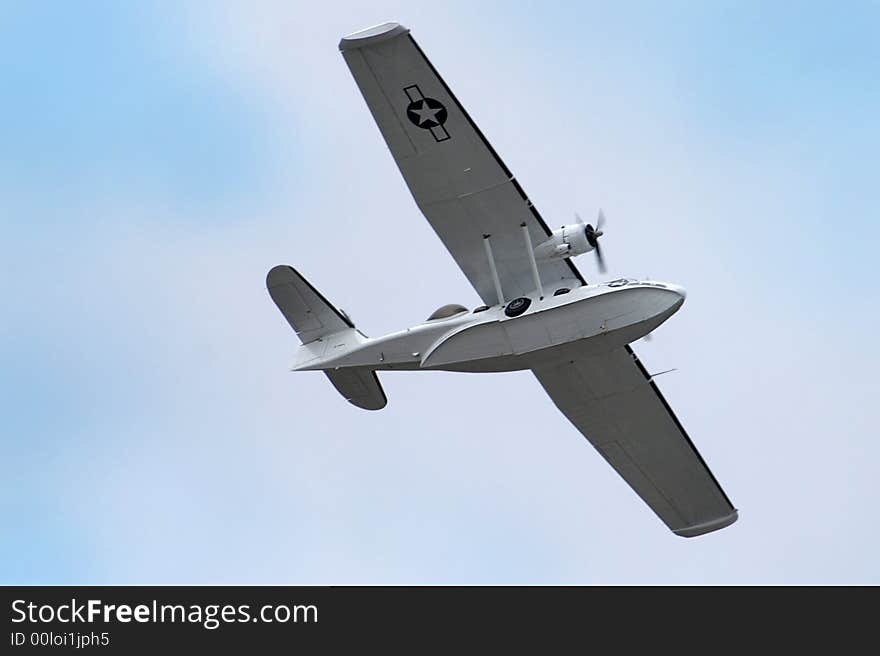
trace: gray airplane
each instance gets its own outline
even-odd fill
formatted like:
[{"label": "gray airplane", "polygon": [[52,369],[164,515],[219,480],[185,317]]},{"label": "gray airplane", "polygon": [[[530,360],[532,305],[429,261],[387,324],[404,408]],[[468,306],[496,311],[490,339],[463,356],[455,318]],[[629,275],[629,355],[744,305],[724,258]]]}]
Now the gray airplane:
[{"label": "gray airplane", "polygon": [[291,370],[321,370],[348,402],[368,410],[382,409],[387,403],[376,370],[438,370],[468,372],[532,371],[558,408],[675,534],[689,538],[727,527],[739,516],[630,344],[651,332],[680,308],[685,300],[685,289],[663,281],[623,279],[588,285],[570,258],[592,251],[604,271],[599,243],[604,221],[600,210],[595,227],[579,220],[552,232],[522,188],[404,26],[389,22],[342,38],[340,50],[418,206],[484,303],[473,310],[454,304],[442,306],[420,325],[387,335],[369,339],[291,266],[275,266],[266,277],[269,294],[302,342]]}]

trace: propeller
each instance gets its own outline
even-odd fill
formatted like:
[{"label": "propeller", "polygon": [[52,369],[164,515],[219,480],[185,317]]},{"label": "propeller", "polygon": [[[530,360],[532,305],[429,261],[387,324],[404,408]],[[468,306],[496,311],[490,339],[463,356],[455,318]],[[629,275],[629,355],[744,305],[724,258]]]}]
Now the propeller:
[{"label": "propeller", "polygon": [[[586,224],[585,229],[585,233],[587,241],[593,248],[596,254],[599,271],[602,273],[606,273],[606,268],[599,243],[598,238],[604,234],[602,228],[605,222],[604,212],[600,209],[599,211],[595,228],[590,224]],[[577,212],[575,215],[579,224],[584,224]]]}]

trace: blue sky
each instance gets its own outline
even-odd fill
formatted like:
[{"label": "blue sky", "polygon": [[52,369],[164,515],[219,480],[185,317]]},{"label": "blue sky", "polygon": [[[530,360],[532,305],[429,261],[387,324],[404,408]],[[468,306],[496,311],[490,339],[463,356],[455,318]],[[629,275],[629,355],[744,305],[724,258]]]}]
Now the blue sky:
[{"label": "blue sky", "polygon": [[[1,7],[0,212],[4,320],[0,324],[2,447],[0,581],[7,583],[605,583],[877,583],[880,536],[876,523],[878,304],[871,283],[874,246],[880,242],[876,206],[880,49],[874,35],[880,12],[876,3],[540,3],[425,6],[381,2],[330,7],[270,1],[255,3],[23,3]],[[604,207],[610,223],[605,247],[613,275],[648,275],[681,283],[690,291],[685,308],[637,349],[651,369],[679,368],[660,385],[742,514],[733,528],[691,542],[672,537],[554,408],[530,375],[397,374],[382,378],[391,403],[380,413],[363,413],[345,403],[321,376],[285,371],[296,341],[265,293],[262,277],[275,263],[294,263],[370,335],[417,323],[444,302],[478,305],[477,298],[416,209],[337,50],[340,35],[389,19],[406,23],[551,224]],[[520,425],[497,417],[525,407]],[[587,258],[578,265],[589,280],[598,276]]]}]

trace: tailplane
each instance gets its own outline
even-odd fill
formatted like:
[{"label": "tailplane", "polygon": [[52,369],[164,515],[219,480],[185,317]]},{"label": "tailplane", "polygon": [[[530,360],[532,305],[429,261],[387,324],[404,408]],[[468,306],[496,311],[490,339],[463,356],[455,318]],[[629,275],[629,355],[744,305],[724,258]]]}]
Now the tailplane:
[{"label": "tailplane", "polygon": [[280,265],[271,269],[267,275],[266,284],[271,297],[287,321],[303,343],[307,344],[323,337],[349,329],[354,329],[354,325],[348,317],[329,303],[313,286],[292,267],[285,265]]},{"label": "tailplane", "polygon": [[[323,350],[322,338],[350,331],[348,338],[364,339],[356,333],[354,323],[342,312],[329,303],[326,298],[292,267],[280,264],[269,271],[266,282],[270,296],[302,342],[303,360],[314,362],[310,368],[320,368],[320,354]],[[324,369],[333,386],[352,404],[363,409],[376,410],[386,407],[387,401],[375,371],[366,366]]]}]

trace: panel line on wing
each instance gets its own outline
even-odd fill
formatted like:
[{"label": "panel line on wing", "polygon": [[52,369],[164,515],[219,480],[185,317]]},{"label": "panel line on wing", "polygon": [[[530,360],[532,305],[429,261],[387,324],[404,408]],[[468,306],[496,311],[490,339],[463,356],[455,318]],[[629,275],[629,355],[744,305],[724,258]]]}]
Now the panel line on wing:
[{"label": "panel line on wing", "polygon": [[511,177],[510,179],[479,189],[473,191],[458,195],[457,198],[460,199],[464,199],[470,196],[476,195],[494,189],[499,188],[511,183],[514,180]]}]

